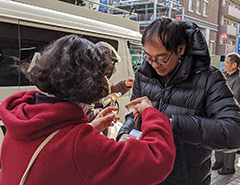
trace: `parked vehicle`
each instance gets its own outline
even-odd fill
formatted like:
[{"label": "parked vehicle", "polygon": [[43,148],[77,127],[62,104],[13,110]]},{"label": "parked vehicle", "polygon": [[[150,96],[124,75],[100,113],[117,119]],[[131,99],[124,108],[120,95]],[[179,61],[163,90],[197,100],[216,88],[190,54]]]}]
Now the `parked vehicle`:
[{"label": "parked vehicle", "polygon": [[[96,11],[55,0],[21,0],[17,1],[5,0],[0,0],[0,103],[9,96],[19,91],[38,89],[31,85],[25,77],[20,71],[18,65],[24,61],[30,61],[34,54],[42,49],[45,45],[58,38],[68,34],[77,34],[95,43],[102,41],[110,43],[119,53],[122,61],[116,64],[116,72],[110,80],[113,84],[130,76],[134,77],[134,71],[140,63],[142,58],[142,47],[140,43],[141,35],[139,32],[139,23],[131,20],[122,18]],[[118,99],[119,106],[119,112],[120,120],[124,122],[124,115],[126,111],[124,105],[130,102],[131,90],[122,97]],[[5,127],[0,120],[0,126]]]}]

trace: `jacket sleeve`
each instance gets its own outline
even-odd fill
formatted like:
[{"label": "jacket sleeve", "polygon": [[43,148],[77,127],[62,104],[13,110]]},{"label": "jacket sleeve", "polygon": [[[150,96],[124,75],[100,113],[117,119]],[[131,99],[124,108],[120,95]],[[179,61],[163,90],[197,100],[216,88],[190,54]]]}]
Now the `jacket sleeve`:
[{"label": "jacket sleeve", "polygon": [[237,78],[232,88],[233,93],[235,98],[236,98],[239,103],[240,101],[240,78]]},{"label": "jacket sleeve", "polygon": [[125,84],[125,81],[123,80],[119,82],[111,85],[111,90],[112,94],[114,92],[118,93],[119,92],[123,93],[122,94],[122,95],[129,91],[131,88],[132,87],[128,88]]},{"label": "jacket sleeve", "polygon": [[198,145],[205,148],[213,150],[226,150],[240,148],[240,110],[238,105],[227,85],[225,80],[218,70],[210,74],[207,81],[206,88],[205,97],[204,116],[196,116],[177,114],[172,114],[172,122],[173,132],[176,138],[181,141],[194,145]]},{"label": "jacket sleeve", "polygon": [[144,110],[142,116],[143,123],[142,124],[142,140],[130,139],[126,143],[122,142],[117,142],[102,135],[98,131],[94,131],[89,125],[83,125],[77,134],[74,145],[74,161],[79,174],[85,183],[86,184],[123,185],[138,184],[138,185],[157,184],[163,181],[169,174],[172,170],[175,158],[175,146],[170,122],[168,118],[155,108],[149,107]]},{"label": "jacket sleeve", "polygon": [[[134,127],[134,117],[132,113],[130,114],[125,116],[125,122],[121,128],[120,129],[117,135],[116,140],[117,141],[119,141],[120,137],[124,134],[126,134],[130,133],[130,132]],[[137,99],[135,98],[141,97],[141,95],[139,83],[138,79],[139,77],[138,72],[135,73],[135,78],[133,87],[133,91],[131,99],[132,100]]]},{"label": "jacket sleeve", "polygon": [[94,103],[90,104],[80,103],[79,106],[82,107],[83,110],[85,114],[89,117],[89,121],[87,122],[92,122],[96,117],[99,113],[100,112],[104,109],[102,108],[96,108]]}]

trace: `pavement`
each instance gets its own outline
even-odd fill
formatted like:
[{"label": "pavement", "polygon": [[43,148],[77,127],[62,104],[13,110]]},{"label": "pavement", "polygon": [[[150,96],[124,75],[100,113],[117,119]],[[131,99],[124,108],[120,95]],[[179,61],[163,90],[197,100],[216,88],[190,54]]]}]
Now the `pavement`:
[{"label": "pavement", "polygon": [[[235,170],[236,170],[235,174],[229,175],[219,175],[217,172],[217,170],[213,170],[212,172],[211,185],[240,185],[240,154],[237,154],[235,164]],[[212,159],[212,163],[216,162],[215,161],[215,158],[213,154]],[[214,155],[214,152],[213,153]]]}]

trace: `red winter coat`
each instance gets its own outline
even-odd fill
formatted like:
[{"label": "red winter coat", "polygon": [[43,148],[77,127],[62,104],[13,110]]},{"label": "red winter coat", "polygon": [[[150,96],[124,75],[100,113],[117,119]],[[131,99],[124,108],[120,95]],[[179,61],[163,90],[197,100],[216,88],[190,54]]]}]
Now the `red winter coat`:
[{"label": "red winter coat", "polygon": [[102,135],[87,124],[88,118],[79,106],[68,102],[48,103],[35,104],[35,93],[38,91],[31,91],[27,92],[20,92],[7,98],[0,106],[0,117],[7,128],[7,132],[3,141],[1,157],[2,169],[0,173],[0,185],[17,185],[26,169],[28,163],[34,152],[43,140],[55,130],[62,129],[43,149],[37,158],[32,168],[26,181],[26,185],[79,185],[83,184],[116,185],[140,185],[155,184],[164,180],[172,170],[175,156],[175,150],[171,125],[168,118],[157,110],[153,108],[146,108],[141,116],[143,121],[142,128],[143,133],[142,140],[129,139],[126,144],[123,142],[117,142]]}]

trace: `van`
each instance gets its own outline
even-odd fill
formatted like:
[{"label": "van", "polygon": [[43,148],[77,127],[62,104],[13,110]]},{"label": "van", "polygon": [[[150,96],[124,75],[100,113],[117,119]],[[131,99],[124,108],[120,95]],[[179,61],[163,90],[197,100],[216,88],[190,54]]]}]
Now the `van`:
[{"label": "van", "polygon": [[[54,0],[21,0],[17,1],[5,0],[0,0],[0,103],[9,96],[17,92],[22,91],[37,89],[35,86],[32,86],[20,71],[18,67],[23,61],[31,59],[35,53],[40,51],[46,45],[52,41],[68,34],[77,34],[95,43],[102,41],[109,42],[119,53],[122,61],[116,64],[116,71],[110,80],[111,83],[116,83],[130,76],[134,77],[134,71],[140,63],[142,59],[141,35],[139,32],[139,22],[88,9],[88,8],[76,6],[65,2]],[[131,91],[130,91],[118,100],[120,121],[124,123],[124,118],[125,110],[124,105],[130,101]],[[1,120],[0,125],[4,128]]]}]

